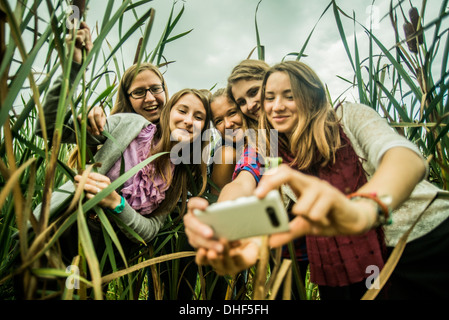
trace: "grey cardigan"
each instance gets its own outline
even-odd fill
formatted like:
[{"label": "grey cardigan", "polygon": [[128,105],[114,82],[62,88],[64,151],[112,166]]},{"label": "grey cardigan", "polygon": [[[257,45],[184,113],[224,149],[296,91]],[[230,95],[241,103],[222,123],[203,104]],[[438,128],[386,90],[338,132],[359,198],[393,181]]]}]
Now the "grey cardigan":
[{"label": "grey cardigan", "polygon": [[[145,118],[137,114],[131,113],[123,113],[110,116],[106,120],[105,130],[115,138],[115,142],[102,135],[98,136],[88,135],[87,143],[92,146],[102,145],[94,157],[95,162],[99,162],[103,165],[97,171],[102,174],[106,174],[109,170],[120,158],[122,153],[144,128],[151,124]],[[126,202],[125,208],[117,217],[127,226],[136,232],[145,242],[149,242],[156,236],[163,225],[168,213],[153,215],[147,217],[143,216],[137,212]],[[57,106],[63,77],[59,76],[50,90],[43,105],[44,114],[47,127],[48,136],[52,138],[57,110]],[[71,196],[76,187],[70,180],[52,193],[50,208],[50,214],[54,213],[57,208]],[[70,119],[68,124],[64,126],[62,137],[62,143],[75,143],[75,134],[72,128],[73,123],[73,119]],[[74,64],[70,77],[70,83],[72,83],[80,67]],[[138,241],[124,229],[119,226],[124,234],[133,241]],[[36,133],[42,136],[42,131],[38,120],[36,123]],[[40,203],[34,210],[35,216],[39,216],[41,209]]]}]

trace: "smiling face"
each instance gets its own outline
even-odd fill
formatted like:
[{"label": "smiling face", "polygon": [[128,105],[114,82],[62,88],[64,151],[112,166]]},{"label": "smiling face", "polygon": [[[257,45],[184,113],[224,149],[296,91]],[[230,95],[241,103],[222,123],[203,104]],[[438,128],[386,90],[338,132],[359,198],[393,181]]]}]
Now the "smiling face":
[{"label": "smiling face", "polygon": [[233,84],[231,89],[233,97],[240,109],[243,114],[257,121],[259,116],[259,112],[261,104],[260,103],[262,80],[239,80]]},{"label": "smiling face", "polygon": [[145,95],[141,98],[133,98],[130,94],[136,90],[141,89],[145,89],[154,88],[162,85],[162,81],[153,71],[149,70],[144,70],[138,74],[127,91],[131,105],[135,112],[141,115],[151,122],[155,123],[159,122],[161,111],[166,101],[166,97],[163,91],[159,93],[155,94],[152,93],[148,90]]},{"label": "smiling face", "polygon": [[264,109],[266,113],[268,121],[270,122],[274,129],[278,130],[280,133],[284,133],[288,135],[292,133],[299,122],[299,111],[293,96],[290,79],[286,72],[273,72],[268,78],[266,84],[264,102]]},{"label": "smiling face", "polygon": [[204,128],[206,119],[206,110],[201,100],[193,94],[189,93],[181,96],[171,109],[170,113],[169,126],[172,138],[175,141],[192,142],[197,136],[201,134],[201,130]]},{"label": "smiling face", "polygon": [[215,127],[220,133],[223,138],[228,141],[236,142],[243,138],[244,133],[243,130],[243,118],[241,113],[237,106],[233,103],[224,95],[216,98],[211,102],[210,107],[211,105],[212,120]]}]

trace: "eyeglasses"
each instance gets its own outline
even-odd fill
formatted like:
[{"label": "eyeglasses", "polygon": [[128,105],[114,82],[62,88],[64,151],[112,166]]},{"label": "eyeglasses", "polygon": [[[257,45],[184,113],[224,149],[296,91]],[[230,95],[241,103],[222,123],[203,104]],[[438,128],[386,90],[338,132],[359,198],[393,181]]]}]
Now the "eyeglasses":
[{"label": "eyeglasses", "polygon": [[145,97],[148,91],[152,94],[155,95],[164,92],[164,84],[160,84],[162,85],[155,85],[147,89],[140,88],[135,90],[128,94],[130,96],[135,99],[141,99]]}]

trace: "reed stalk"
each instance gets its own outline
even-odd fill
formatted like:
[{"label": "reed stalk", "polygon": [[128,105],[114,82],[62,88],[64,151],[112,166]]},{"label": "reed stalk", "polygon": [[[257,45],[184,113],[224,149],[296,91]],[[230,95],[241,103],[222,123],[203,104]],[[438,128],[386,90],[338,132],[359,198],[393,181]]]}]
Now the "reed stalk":
[{"label": "reed stalk", "polygon": [[[58,211],[50,215],[51,193],[77,173],[67,165],[67,156],[75,147],[80,150],[78,161],[85,175],[96,168],[86,165],[89,152],[86,142],[87,113],[92,105],[102,105],[108,112],[112,107],[119,79],[127,66],[120,57],[131,38],[137,34],[141,35],[134,62],[148,61],[160,66],[169,67],[176,57],[166,56],[165,48],[172,42],[188,35],[192,30],[176,32],[185,9],[174,1],[164,29],[154,46],[149,42],[156,13],[149,1],[124,0],[115,6],[112,0],[106,1],[101,23],[93,28],[95,33],[93,50],[86,54],[73,84],[68,83],[74,46],[65,46],[65,37],[76,30],[65,27],[69,14],[66,1],[33,0],[28,2],[0,0],[0,249],[0,298],[53,299],[138,299],[149,295],[149,285],[154,286],[157,299],[176,299],[180,285],[186,278],[187,269],[181,266],[180,259],[192,265],[194,252],[183,249],[186,241],[179,207],[169,217],[164,227],[151,243],[145,243],[132,230],[128,230],[142,245],[134,260],[126,256],[112,224],[120,222],[96,205],[109,193],[121,185],[143,166],[155,159],[151,158],[123,175],[94,198],[86,201],[80,186],[74,193],[72,200],[62,204]],[[428,161],[430,169],[429,181],[448,191],[449,179],[449,117],[448,80],[449,32],[447,26],[449,0],[442,0],[437,16],[426,15],[428,2],[423,0],[420,8],[414,6],[412,1],[392,0],[384,18],[390,18],[395,43],[383,43],[371,27],[361,24],[354,13],[348,14],[333,0],[328,3],[297,52],[286,53],[282,59],[293,57],[298,60],[307,58],[306,51],[316,27],[325,16],[331,12],[353,72],[349,79],[338,76],[348,84],[348,90],[355,87],[359,100],[382,114],[397,131],[416,144]],[[309,274],[301,275],[292,249],[291,258],[281,263],[277,256],[271,266],[269,250],[265,247],[258,266],[247,271],[244,285],[234,293],[235,279],[228,279],[227,299],[273,299],[284,288],[283,296],[286,300],[294,287],[302,299],[320,299],[317,287],[309,281]],[[79,253],[71,263],[81,269],[79,289],[69,289],[64,283],[71,275],[66,269],[58,248],[58,240],[64,232],[75,225],[80,229]],[[53,136],[47,136],[42,104],[57,73],[64,77]],[[194,299],[209,299],[214,294],[218,277],[210,270],[203,272],[200,268],[195,282],[189,284]],[[86,213],[93,209],[101,221],[106,245],[105,253],[96,255],[86,224]],[[66,118],[80,116],[81,122],[74,127],[78,140],[76,145],[65,145],[60,141]],[[264,60],[267,49],[262,44],[257,14],[264,6],[260,0],[255,9],[256,46],[258,59]],[[89,16],[89,1],[74,1],[81,10],[80,20]],[[363,31],[369,46],[369,57],[362,57],[360,48],[362,41],[359,30]],[[43,129],[43,139],[35,135],[36,120]],[[171,270],[166,284],[160,278],[163,269]],[[110,40],[112,32],[119,34],[119,41],[113,45]],[[29,30],[33,45],[29,50],[25,44]],[[112,272],[104,275],[103,268],[107,262],[112,266]],[[341,100],[342,94],[329,99],[334,106]],[[345,30],[344,21],[351,21],[352,31]],[[32,212],[40,202],[42,210],[35,216]],[[131,16],[132,23],[126,27],[124,21]],[[349,33],[355,40],[351,46],[348,37]],[[49,284],[57,284],[50,291]],[[206,195],[213,202],[216,198]]]}]

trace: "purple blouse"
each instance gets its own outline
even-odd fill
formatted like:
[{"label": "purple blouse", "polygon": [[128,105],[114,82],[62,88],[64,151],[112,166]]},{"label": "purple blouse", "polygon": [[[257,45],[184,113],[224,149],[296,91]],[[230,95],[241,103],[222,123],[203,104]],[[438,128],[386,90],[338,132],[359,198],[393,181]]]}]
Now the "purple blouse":
[{"label": "purple blouse", "polygon": [[[155,167],[150,163],[125,182],[121,190],[121,194],[132,208],[143,215],[148,215],[156,209],[165,198],[165,192],[169,187],[163,179],[159,175],[155,175]],[[123,153],[124,161],[124,172],[128,171],[141,162],[148,158],[149,152],[154,141],[154,137],[156,130],[155,124],[151,124],[140,132],[138,136],[133,140]],[[117,179],[120,175],[121,159],[119,159],[112,167],[106,175],[113,181]],[[175,166],[171,165],[172,174]]]}]

